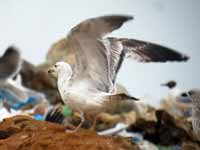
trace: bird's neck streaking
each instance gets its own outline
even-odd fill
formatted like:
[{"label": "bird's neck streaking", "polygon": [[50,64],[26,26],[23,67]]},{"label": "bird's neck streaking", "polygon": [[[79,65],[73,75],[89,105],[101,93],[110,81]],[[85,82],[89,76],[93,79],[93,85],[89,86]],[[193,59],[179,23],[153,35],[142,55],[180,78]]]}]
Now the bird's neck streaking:
[{"label": "bird's neck streaking", "polygon": [[198,111],[200,114],[200,103],[197,99],[196,101],[194,100],[192,101],[193,105],[193,109],[194,109]]},{"label": "bird's neck streaking", "polygon": [[57,83],[59,91],[62,97],[62,93],[66,93],[65,92],[67,89],[69,85],[70,80],[72,76],[70,73],[65,70],[61,71],[58,75],[58,78]]}]

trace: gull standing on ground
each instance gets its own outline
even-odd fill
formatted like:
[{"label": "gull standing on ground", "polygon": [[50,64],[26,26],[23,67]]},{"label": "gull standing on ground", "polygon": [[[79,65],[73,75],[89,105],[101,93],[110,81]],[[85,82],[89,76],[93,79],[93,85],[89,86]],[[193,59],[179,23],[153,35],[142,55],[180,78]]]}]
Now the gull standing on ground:
[{"label": "gull standing on ground", "polygon": [[132,97],[125,94],[121,94],[115,95],[115,81],[119,70],[125,57],[130,57],[142,62],[155,62],[178,61],[184,61],[188,60],[188,56],[185,55],[165,47],[150,43],[132,39],[122,38],[104,38],[106,35],[119,28],[126,22],[133,19],[133,16],[119,15],[112,15],[108,16],[103,16],[86,20],[76,26],[71,30],[66,39],[66,43],[68,44],[69,51],[73,52],[75,56],[76,62],[75,64],[71,65],[65,62],[57,62],[53,68],[49,70],[49,73],[54,73],[59,77],[57,82],[59,91],[64,102],[72,108],[84,112],[92,112],[93,114],[98,113],[104,108],[109,105],[108,103],[115,99],[126,99],[129,97],[136,100],[137,98]]}]

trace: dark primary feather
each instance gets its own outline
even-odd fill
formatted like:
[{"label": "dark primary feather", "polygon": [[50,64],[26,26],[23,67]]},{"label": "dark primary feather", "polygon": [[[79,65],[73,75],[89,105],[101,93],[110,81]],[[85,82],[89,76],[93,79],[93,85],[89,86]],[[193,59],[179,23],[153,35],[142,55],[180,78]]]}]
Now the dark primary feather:
[{"label": "dark primary feather", "polygon": [[180,61],[186,61],[190,58],[188,56],[170,48],[165,47],[160,45],[148,42],[141,41],[132,39],[127,39],[123,38],[125,39],[118,39],[121,41],[124,48],[130,55],[135,56],[138,61],[141,62],[160,62],[175,61],[179,62]]},{"label": "dark primary feather", "polygon": [[106,47],[106,49],[110,51],[110,56],[111,54],[110,61],[110,74],[113,84],[115,83],[116,77],[125,57],[130,57],[139,62],[158,62],[177,61],[186,61],[190,58],[189,57],[181,53],[169,48],[156,44],[155,44],[148,42],[141,41],[133,39],[122,38],[117,39],[119,38],[108,37],[110,38],[106,38],[103,42]]},{"label": "dark primary feather", "polygon": [[14,77],[17,73],[19,71],[20,67],[21,60],[20,53],[15,47],[11,46],[12,47],[8,47],[2,57],[0,57],[0,80],[5,80],[10,77]]}]

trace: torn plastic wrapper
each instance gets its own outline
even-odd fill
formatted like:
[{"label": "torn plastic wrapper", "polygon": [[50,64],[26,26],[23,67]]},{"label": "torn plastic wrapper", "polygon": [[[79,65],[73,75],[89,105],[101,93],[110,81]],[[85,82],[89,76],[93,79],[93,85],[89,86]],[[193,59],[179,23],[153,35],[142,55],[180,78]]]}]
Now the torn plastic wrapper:
[{"label": "torn plastic wrapper", "polygon": [[30,94],[30,96],[28,93],[28,99],[26,101],[18,99],[17,98],[17,97],[7,90],[1,89],[0,90],[0,100],[8,110],[12,109],[17,110],[21,109],[26,106],[29,105],[33,106],[32,107],[38,104],[44,100],[44,96]]}]

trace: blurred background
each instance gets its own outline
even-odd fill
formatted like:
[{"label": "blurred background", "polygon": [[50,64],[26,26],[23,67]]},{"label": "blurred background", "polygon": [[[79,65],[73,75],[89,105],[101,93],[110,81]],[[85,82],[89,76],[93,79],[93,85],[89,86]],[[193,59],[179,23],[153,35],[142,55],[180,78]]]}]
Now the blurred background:
[{"label": "blurred background", "polygon": [[51,45],[58,40],[66,36],[69,30],[76,24],[85,19],[102,15],[111,14],[126,14],[133,15],[135,19],[133,21],[126,24],[119,30],[115,31],[112,36],[133,38],[156,43],[173,48],[190,56],[192,58],[186,63],[176,63],[154,64],[156,63],[145,64],[137,63],[130,60],[126,60],[120,71],[117,81],[126,87],[132,95],[148,99],[148,103],[154,104],[156,105],[163,96],[167,94],[168,89],[166,88],[160,87],[160,84],[172,79],[177,81],[179,87],[183,90],[187,90],[196,87],[200,87],[200,68],[199,70],[200,58],[199,44],[200,36],[200,0],[166,0],[100,0],[102,1],[86,0],[82,1],[78,0],[69,1],[63,0],[56,1],[42,0],[44,1],[36,0],[32,1],[20,0],[1,0],[0,3],[0,54],[2,54],[9,45],[16,45],[21,51],[24,58],[35,64],[39,64],[44,62],[46,54]]}]

